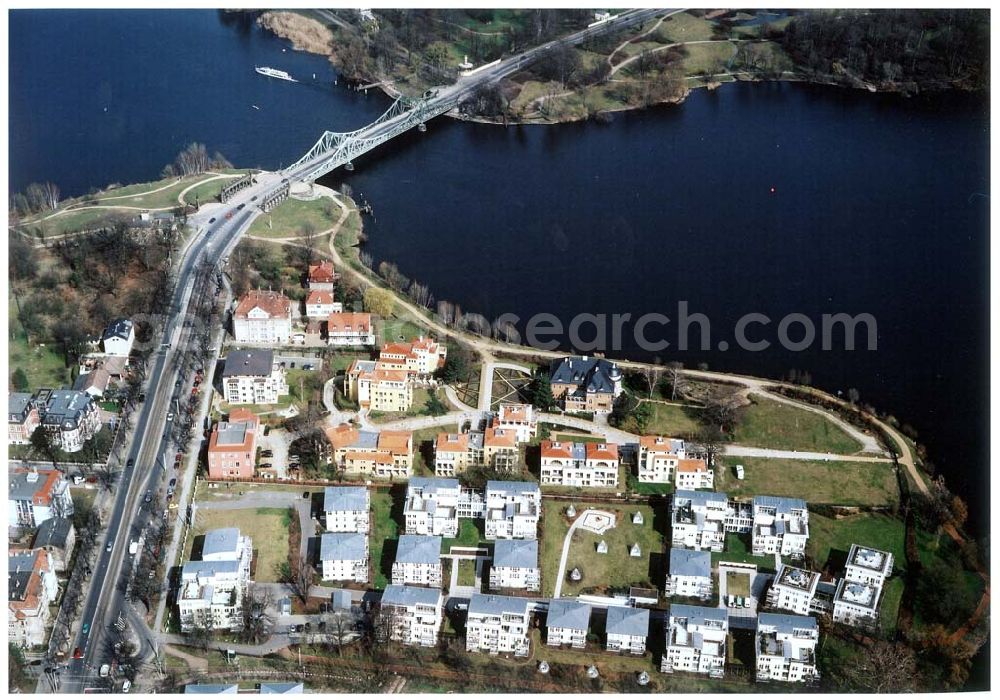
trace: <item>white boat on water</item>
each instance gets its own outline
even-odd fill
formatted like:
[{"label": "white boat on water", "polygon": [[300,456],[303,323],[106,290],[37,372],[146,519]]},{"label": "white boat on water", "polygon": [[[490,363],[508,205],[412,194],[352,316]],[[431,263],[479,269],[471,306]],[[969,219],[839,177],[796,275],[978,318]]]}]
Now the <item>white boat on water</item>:
[{"label": "white boat on water", "polygon": [[259,74],[266,76],[293,82],[298,82],[287,72],[277,69],[266,67],[255,66],[255,71]]}]

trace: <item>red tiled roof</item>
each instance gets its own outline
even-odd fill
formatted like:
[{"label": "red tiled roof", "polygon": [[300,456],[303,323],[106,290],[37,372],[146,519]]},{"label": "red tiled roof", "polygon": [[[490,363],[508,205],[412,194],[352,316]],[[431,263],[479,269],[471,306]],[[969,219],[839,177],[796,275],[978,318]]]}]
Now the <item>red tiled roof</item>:
[{"label": "red tiled roof", "polygon": [[271,318],[286,318],[290,316],[291,310],[291,302],[285,295],[279,292],[264,290],[251,290],[241,298],[234,313],[234,317],[246,318],[250,311],[258,307],[264,310]]}]

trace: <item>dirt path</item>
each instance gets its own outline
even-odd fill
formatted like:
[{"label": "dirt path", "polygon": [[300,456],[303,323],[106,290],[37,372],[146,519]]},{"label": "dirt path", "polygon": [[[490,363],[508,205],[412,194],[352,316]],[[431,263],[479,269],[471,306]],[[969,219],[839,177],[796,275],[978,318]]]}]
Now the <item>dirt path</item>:
[{"label": "dirt path", "polygon": [[208,669],[208,662],[206,658],[197,657],[182,651],[168,644],[164,644],[162,648],[165,653],[180,659],[186,662],[190,670],[200,673],[205,673]]}]

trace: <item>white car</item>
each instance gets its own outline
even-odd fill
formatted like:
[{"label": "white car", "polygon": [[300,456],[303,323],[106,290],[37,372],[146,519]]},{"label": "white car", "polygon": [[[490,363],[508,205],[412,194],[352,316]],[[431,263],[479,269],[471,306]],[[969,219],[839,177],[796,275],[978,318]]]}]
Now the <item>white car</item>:
[{"label": "white car", "polygon": [[124,693],[128,693],[131,687],[131,683],[132,682],[127,679],[126,678],[123,682],[121,692]]},{"label": "white car", "polygon": [[167,422],[171,422],[174,418],[174,414],[173,412],[169,412],[167,418]]}]

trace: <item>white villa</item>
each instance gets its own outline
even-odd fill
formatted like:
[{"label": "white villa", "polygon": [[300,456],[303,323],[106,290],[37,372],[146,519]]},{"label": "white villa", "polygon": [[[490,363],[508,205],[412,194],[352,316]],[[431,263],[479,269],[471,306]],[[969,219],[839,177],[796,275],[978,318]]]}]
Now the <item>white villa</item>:
[{"label": "white villa", "polygon": [[642,483],[671,483],[680,460],[685,459],[686,455],[685,444],[683,440],[660,436],[642,436],[639,441],[637,459],[637,472],[638,480]]},{"label": "white villa", "polygon": [[8,549],[8,641],[23,649],[46,644],[48,626],[51,619],[50,607],[55,601],[58,594],[58,583],[51,555],[43,548],[28,550]]},{"label": "white villa", "polygon": [[868,628],[874,627],[878,620],[879,610],[882,594],[882,586],[854,581],[843,578],[838,582],[833,602],[833,621],[855,627]]},{"label": "white villa", "polygon": [[769,496],[755,496],[752,503],[753,507],[752,547],[754,555],[767,555],[776,553],[782,556],[800,558],[804,556],[809,534],[808,525],[808,511],[806,502],[800,499]]},{"label": "white villa", "polygon": [[71,518],[74,513],[74,507],[68,482],[61,471],[54,469],[34,469],[14,468],[8,472],[8,508],[9,528],[34,528],[55,517],[66,517]]},{"label": "white villa", "polygon": [[819,674],[817,669],[815,652],[819,637],[818,625],[815,618],[806,616],[782,614],[760,613],[757,620],[756,639],[756,676],[758,681],[768,681],[801,682],[818,679]]},{"label": "white villa", "polygon": [[226,358],[222,374],[223,393],[226,401],[230,404],[276,404],[280,397],[288,395],[289,391],[286,381],[285,371],[274,359],[273,351],[260,349],[241,349],[230,351]]},{"label": "white villa", "polygon": [[501,404],[495,418],[492,423],[493,427],[505,430],[512,430],[515,434],[518,443],[528,442],[537,435],[537,419],[534,412],[534,407],[530,404]]},{"label": "white villa", "polygon": [[866,547],[853,543],[848,555],[845,576],[847,580],[874,585],[882,586],[892,573],[893,567],[893,555],[888,552]]},{"label": "white villa", "polygon": [[491,481],[487,482],[485,496],[485,538],[490,539],[536,539],[541,503],[541,493],[537,483],[518,481]]},{"label": "white villa", "polygon": [[324,508],[326,528],[326,532],[350,532],[365,534],[369,532],[370,524],[370,497],[367,487],[325,487],[324,492]]},{"label": "white villa", "polygon": [[714,471],[707,466],[705,460],[698,458],[680,459],[675,470],[674,481],[675,490],[684,490],[710,489],[714,488]]},{"label": "white villa", "polygon": [[640,655],[645,654],[649,625],[650,614],[649,609],[617,606],[611,606],[607,608],[606,627],[606,643],[605,648],[610,651]]},{"label": "white villa", "polygon": [[669,548],[669,570],[666,581],[665,590],[665,596],[689,597],[707,599],[711,597],[712,591],[712,565],[710,552],[675,548]]},{"label": "white villa", "polygon": [[666,649],[661,662],[661,672],[668,673],[679,671],[706,674],[712,677],[722,677],[724,673],[728,627],[728,611],[724,608],[716,608],[671,604],[665,630]]},{"label": "white villa", "polygon": [[458,505],[462,490],[458,480],[437,478],[415,477],[410,479],[407,489],[404,509],[405,529],[406,534],[435,535],[446,537],[457,537],[459,526]]},{"label": "white villa", "polygon": [[390,616],[389,629],[390,639],[409,645],[432,647],[437,644],[438,634],[443,618],[442,593],[437,589],[392,584],[386,587],[380,602],[382,611]]},{"label": "white villa", "polygon": [[291,334],[292,302],[283,293],[267,290],[251,290],[237,301],[232,316],[235,341],[243,343],[284,345],[289,343]]},{"label": "white villa", "polygon": [[672,547],[678,547],[721,552],[724,548],[728,499],[724,493],[680,490],[675,492],[672,500],[671,521],[671,537]]},{"label": "white villa", "polygon": [[129,357],[135,338],[134,325],[131,320],[124,318],[119,318],[110,323],[105,330],[102,337],[103,352],[107,355]]},{"label": "white villa", "polygon": [[177,603],[182,632],[188,631],[198,624],[208,624],[212,629],[239,630],[242,625],[242,602],[250,581],[250,568],[253,550],[251,537],[241,535],[237,527],[215,529],[205,534],[201,561],[188,561],[182,567],[180,588],[177,594]]},{"label": "white villa", "polygon": [[392,583],[398,585],[419,585],[440,588],[442,584],[442,569],[441,558],[442,540],[441,536],[421,535],[404,535],[399,537],[395,561],[392,567]]},{"label": "white villa", "polygon": [[359,583],[367,583],[369,579],[369,543],[367,534],[349,533],[322,533],[320,541],[320,556],[322,579],[328,581],[349,581]]},{"label": "white villa", "polygon": [[527,656],[530,651],[530,642],[528,635],[530,628],[530,599],[474,593],[471,597],[468,608],[466,624],[466,650],[470,652],[487,652],[492,654],[511,653],[517,656]]},{"label": "white villa", "polygon": [[768,606],[776,609],[789,611],[798,615],[808,615],[811,611],[820,577],[819,573],[782,564],[776,574],[766,599]]},{"label": "white villa", "polygon": [[540,474],[540,484],[546,484],[587,488],[613,488],[617,486],[620,462],[617,445],[612,443],[583,443],[542,440],[540,444],[541,459]]},{"label": "white villa", "polygon": [[546,644],[552,646],[559,646],[566,645],[579,649],[585,649],[591,613],[591,606],[571,598],[557,598],[549,602],[546,624]]},{"label": "white villa", "polygon": [[533,539],[529,540],[502,539],[495,542],[492,563],[490,569],[490,586],[491,590],[508,589],[519,589],[535,592],[540,591],[541,574],[538,562],[538,541]]}]

